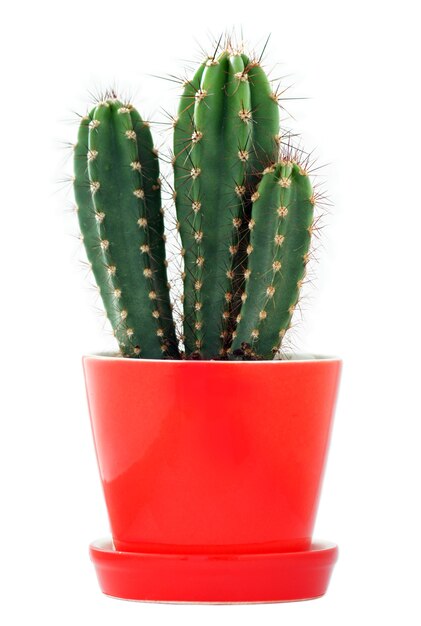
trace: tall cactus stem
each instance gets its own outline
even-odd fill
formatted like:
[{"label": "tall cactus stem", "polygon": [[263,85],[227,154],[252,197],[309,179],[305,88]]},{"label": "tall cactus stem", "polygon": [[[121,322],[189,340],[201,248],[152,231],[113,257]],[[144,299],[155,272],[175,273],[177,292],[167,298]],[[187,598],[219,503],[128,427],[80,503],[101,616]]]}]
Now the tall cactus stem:
[{"label": "tall cactus stem", "polygon": [[[165,356],[177,356],[174,328],[169,315],[163,316],[163,305],[169,307],[169,295],[163,291],[168,287],[160,279],[164,265],[162,233],[162,214],[154,206],[159,200],[153,197],[149,210],[147,205],[158,178],[150,163],[146,162],[146,178],[153,182],[145,184],[142,168],[142,159],[145,155],[139,151],[144,124],[132,107],[113,98],[99,103],[90,114],[88,125],[84,121],[79,132],[80,139],[75,154],[75,190],[79,211],[79,220],[85,245],[105,307],[123,356],[141,356],[145,358],[161,358]],[[83,150],[86,150],[86,160],[83,166]],[[145,144],[142,149],[148,152],[149,145]]]}]

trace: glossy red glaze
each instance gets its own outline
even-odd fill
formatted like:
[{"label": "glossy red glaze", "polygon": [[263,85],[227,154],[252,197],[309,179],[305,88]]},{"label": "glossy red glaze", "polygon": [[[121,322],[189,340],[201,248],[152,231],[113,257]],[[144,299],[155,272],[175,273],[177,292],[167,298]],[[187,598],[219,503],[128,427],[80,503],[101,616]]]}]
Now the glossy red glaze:
[{"label": "glossy red glaze", "polygon": [[340,372],[340,361],[332,359],[262,362],[197,362],[136,360],[111,357],[84,357],[84,368],[95,446],[115,547],[122,551],[161,554],[258,554],[307,550],[310,546],[331,428]]},{"label": "glossy red glaze", "polygon": [[97,541],[90,545],[90,555],[95,566],[101,589],[106,594],[120,598],[135,600],[181,602],[231,603],[244,602],[277,602],[310,599],[322,596],[326,591],[332,570],[337,559],[337,546],[326,542],[314,544],[307,551],[260,554],[213,555],[149,554],[116,551],[110,541]]}]

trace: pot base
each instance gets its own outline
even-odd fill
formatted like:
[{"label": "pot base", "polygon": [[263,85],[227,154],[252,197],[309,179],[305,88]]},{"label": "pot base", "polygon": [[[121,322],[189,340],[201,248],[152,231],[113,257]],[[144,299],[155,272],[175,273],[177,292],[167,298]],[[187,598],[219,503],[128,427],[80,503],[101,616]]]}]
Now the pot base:
[{"label": "pot base", "polygon": [[208,554],[157,554],[124,552],[115,550],[111,539],[94,541],[90,546],[90,556],[95,566],[100,588],[104,594],[122,599],[156,602],[207,603],[252,603],[296,601],[316,598],[325,594],[338,554],[338,546],[329,542],[316,542],[306,551],[280,553],[216,555]]}]

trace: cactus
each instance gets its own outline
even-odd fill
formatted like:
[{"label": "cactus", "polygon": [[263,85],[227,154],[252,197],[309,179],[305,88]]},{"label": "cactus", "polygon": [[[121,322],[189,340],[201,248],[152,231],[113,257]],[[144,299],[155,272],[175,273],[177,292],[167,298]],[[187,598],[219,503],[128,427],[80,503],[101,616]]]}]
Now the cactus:
[{"label": "cactus", "polygon": [[233,351],[241,351],[242,346],[247,345],[251,347],[252,353],[266,359],[273,358],[273,354],[277,352],[288,327],[297,302],[309,255],[309,249],[313,225],[314,194],[306,170],[287,156],[281,162],[270,168],[264,174],[254,198],[251,219],[249,223],[251,234],[248,250],[249,261],[245,275],[246,285],[242,295],[243,304],[237,319],[237,327],[234,332]]},{"label": "cactus", "polygon": [[187,83],[181,99],[174,135],[174,167],[177,219],[183,247],[184,261],[184,343],[187,354],[198,352],[204,359],[226,354],[230,343],[239,293],[247,261],[248,220],[250,216],[251,199],[263,169],[275,161],[278,150],[279,114],[276,99],[272,97],[268,79],[257,62],[250,62],[246,55],[226,49],[218,58],[212,56],[200,67],[192,81]]},{"label": "cactus", "polygon": [[74,157],[75,176],[74,185],[79,221],[88,258],[115,335],[124,356],[151,358],[196,358],[271,359],[278,353],[297,304],[309,257],[315,197],[305,163],[300,163],[299,153],[281,147],[278,98],[258,60],[253,60],[227,43],[223,51],[208,58],[199,66],[191,81],[185,81],[177,116],[174,120],[174,198],[184,260],[183,283],[183,341],[185,354],[180,355],[170,303],[158,158],[149,127],[134,108],[113,96],[99,102],[81,122]]},{"label": "cactus", "polygon": [[81,122],[74,160],[75,173],[74,188],[80,226],[86,250],[106,311],[123,355],[150,358],[177,357],[178,350],[171,310],[166,274],[163,215],[161,209],[158,160],[154,150],[149,128],[134,108],[113,97],[102,101]]}]

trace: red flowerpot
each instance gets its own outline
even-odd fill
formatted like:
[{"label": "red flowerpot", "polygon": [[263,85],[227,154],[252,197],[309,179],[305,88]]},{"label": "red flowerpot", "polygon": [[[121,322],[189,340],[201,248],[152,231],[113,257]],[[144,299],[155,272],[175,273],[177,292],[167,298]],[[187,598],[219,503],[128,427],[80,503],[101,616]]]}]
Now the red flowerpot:
[{"label": "red flowerpot", "polygon": [[[317,558],[325,561],[325,585],[336,557],[336,547],[311,546],[312,536],[330,435],[341,364],[335,359],[290,360],[265,362],[183,361],[156,361],[93,356],[84,358],[85,376],[96,452],[112,531],[113,544],[91,545],[91,551],[103,590],[111,595],[136,599],[210,601],[252,601],[294,599],[322,594],[293,588],[285,596],[271,584],[258,591],[255,581],[262,576],[281,576],[273,559],[283,562],[284,576],[291,586],[291,565],[286,565],[286,559],[301,559],[313,573],[323,569]],[[247,582],[238,588],[240,573],[247,571]],[[302,578],[305,568],[303,564],[295,578]],[[229,586],[230,576],[236,578],[236,584]],[[232,572],[233,563],[237,564],[239,572]],[[251,561],[257,570],[251,573]]]}]

